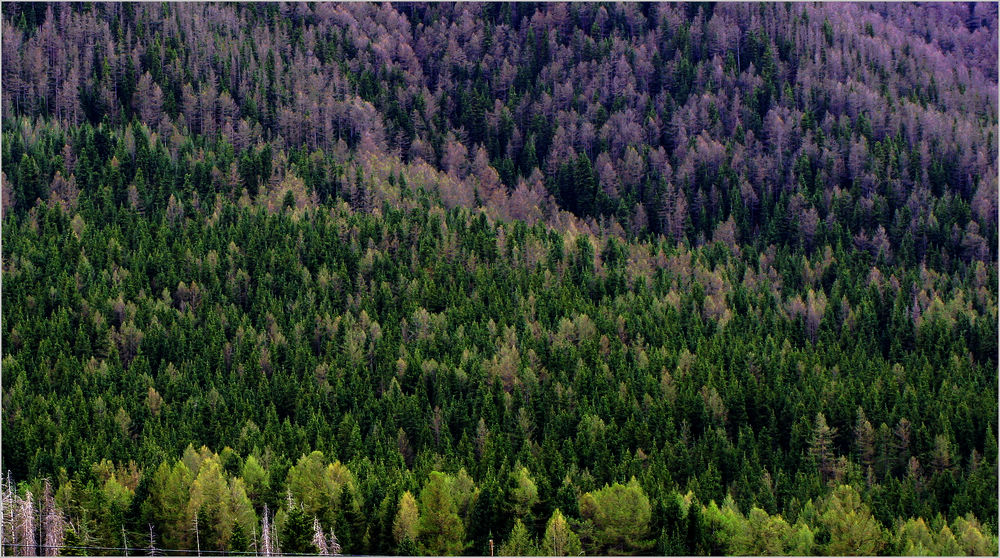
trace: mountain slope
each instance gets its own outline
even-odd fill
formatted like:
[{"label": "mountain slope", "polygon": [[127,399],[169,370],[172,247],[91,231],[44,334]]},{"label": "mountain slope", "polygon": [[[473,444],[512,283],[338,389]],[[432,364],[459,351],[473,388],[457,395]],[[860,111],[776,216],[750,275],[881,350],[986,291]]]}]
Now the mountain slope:
[{"label": "mountain slope", "polygon": [[5,552],[143,552],[126,544],[196,551],[375,554],[486,554],[490,542],[510,554],[995,554],[997,545],[997,18],[995,5],[367,4],[9,4],[3,5],[3,471]]}]

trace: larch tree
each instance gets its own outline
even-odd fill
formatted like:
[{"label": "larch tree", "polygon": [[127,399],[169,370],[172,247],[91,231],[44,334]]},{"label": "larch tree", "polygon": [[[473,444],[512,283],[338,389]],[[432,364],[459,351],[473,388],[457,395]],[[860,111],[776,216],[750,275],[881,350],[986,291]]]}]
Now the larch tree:
[{"label": "larch tree", "polygon": [[882,528],[872,515],[867,505],[862,502],[860,496],[852,486],[841,485],[832,492],[819,509],[819,521],[829,533],[829,541],[826,547],[826,552],[831,555],[865,555],[872,556],[878,553],[885,544]]},{"label": "larch tree", "polygon": [[539,502],[538,489],[527,468],[522,466],[511,472],[510,479],[512,487],[510,491],[512,504],[512,510],[517,517],[522,518],[529,516],[533,507]]},{"label": "larch tree", "polygon": [[833,444],[833,439],[837,432],[837,429],[829,426],[823,413],[817,413],[811,441],[810,442],[809,453],[816,461],[819,471],[824,482],[831,479],[835,471],[835,458]]},{"label": "larch tree", "polygon": [[464,547],[464,530],[451,490],[451,479],[443,473],[433,471],[430,475],[420,494],[420,517],[418,525],[418,542],[421,553],[431,555],[456,555],[461,553]]},{"label": "larch tree", "polygon": [[191,484],[190,497],[187,506],[188,523],[197,522],[201,527],[199,535],[201,544],[206,548],[225,550],[232,534],[235,519],[231,505],[230,491],[217,457],[215,456],[202,463],[197,476]]},{"label": "larch tree", "polygon": [[526,527],[520,519],[516,519],[513,529],[507,539],[499,548],[497,554],[500,556],[533,556],[537,554],[537,547]]},{"label": "larch tree", "polygon": [[393,522],[392,530],[393,536],[397,544],[402,544],[404,540],[417,541],[419,518],[419,512],[416,501],[411,492],[407,491],[400,496],[397,513]]},{"label": "larch tree", "polygon": [[653,542],[647,540],[651,511],[649,499],[634,476],[626,485],[616,483],[593,492],[584,493],[579,502],[581,516],[593,525],[600,548],[600,552],[614,551],[619,552],[634,552],[651,546]]},{"label": "larch tree", "polygon": [[542,542],[542,550],[545,555],[554,556],[580,556],[583,552],[580,540],[577,534],[573,531],[558,507],[548,521]]}]

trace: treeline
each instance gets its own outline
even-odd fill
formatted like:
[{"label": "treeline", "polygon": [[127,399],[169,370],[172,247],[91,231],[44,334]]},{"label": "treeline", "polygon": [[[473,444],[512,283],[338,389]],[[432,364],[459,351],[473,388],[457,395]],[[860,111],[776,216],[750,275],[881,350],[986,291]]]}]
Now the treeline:
[{"label": "treeline", "polygon": [[[702,503],[694,493],[669,490],[651,498],[636,479],[585,490],[567,478],[546,505],[529,470],[517,463],[506,475],[492,475],[477,484],[463,468],[452,474],[436,471],[380,470],[368,461],[358,462],[359,476],[339,461],[330,462],[318,451],[300,457],[294,465],[268,469],[253,454],[244,459],[228,447],[219,454],[188,446],[181,459],[161,463],[154,471],[139,475],[133,461],[128,468],[105,461],[94,465],[89,482],[62,480],[56,491],[47,479],[22,487],[23,494],[16,493],[10,480],[3,486],[5,550],[12,555],[89,555],[94,548],[144,550],[152,555],[166,551],[220,551],[268,556],[285,554],[482,555],[495,552],[499,556],[564,556],[653,553],[661,555],[918,555],[985,556],[997,553],[997,540],[971,514],[946,523],[940,514],[929,521],[913,517],[884,527],[877,519],[852,485],[837,485],[816,502],[797,503],[788,516],[774,515],[755,505],[743,514],[730,496],[721,503]],[[362,512],[363,492],[372,491],[380,503],[370,516]],[[264,504],[258,517],[254,502],[276,498],[275,509]],[[547,516],[552,505],[572,506],[564,513],[558,506]]]}]

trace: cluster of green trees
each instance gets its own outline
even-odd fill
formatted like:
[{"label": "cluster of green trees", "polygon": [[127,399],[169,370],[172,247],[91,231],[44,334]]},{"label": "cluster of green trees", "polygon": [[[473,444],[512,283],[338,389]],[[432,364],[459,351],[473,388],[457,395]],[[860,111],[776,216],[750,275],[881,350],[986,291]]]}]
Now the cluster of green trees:
[{"label": "cluster of green trees", "polygon": [[[227,446],[220,454],[188,446],[180,460],[163,462],[152,473],[138,474],[135,467],[116,467],[107,460],[92,467],[93,479],[84,484],[62,478],[54,495],[48,483],[25,484],[23,498],[4,486],[5,522],[7,550],[19,555],[68,553],[87,554],[94,548],[127,550],[128,539],[141,540],[140,522],[149,526],[148,552],[164,549],[189,549],[265,555],[358,553],[439,555],[486,554],[488,544],[500,556],[567,556],[647,553],[691,555],[996,555],[998,541],[970,514],[947,523],[940,514],[928,522],[921,518],[898,519],[890,526],[882,526],[853,485],[837,485],[816,502],[795,503],[787,518],[753,505],[744,515],[729,495],[721,504],[700,502],[695,494],[670,490],[651,500],[636,478],[583,492],[567,476],[556,497],[560,504],[575,506],[567,515],[558,506],[547,517],[531,472],[518,463],[504,479],[490,478],[478,486],[463,467],[455,474],[398,470],[378,479],[355,474],[339,461],[329,462],[320,451],[301,456],[282,479],[252,455],[244,459]],[[23,518],[32,489],[45,494],[39,540],[25,535]],[[368,517],[361,510],[365,485],[378,485],[379,504]],[[268,494],[282,493],[276,508],[262,507],[259,520],[253,503],[268,499]],[[502,539],[492,530],[511,526]],[[371,475],[370,463],[358,464]]]},{"label": "cluster of green trees", "polygon": [[[137,541],[151,524],[171,544],[186,544],[188,515],[233,514],[208,541],[250,540],[266,505],[281,544],[288,489],[306,513],[296,522],[333,528],[345,552],[399,552],[399,547],[376,547],[393,528],[402,492],[410,491],[419,511],[425,478],[448,485],[462,522],[405,514],[396,533],[408,533],[416,551],[482,551],[488,538],[538,546],[558,508],[586,552],[699,551],[697,546],[670,546],[682,530],[662,538],[664,506],[679,492],[746,511],[750,526],[754,507],[794,525],[806,501],[821,502],[840,484],[853,485],[879,526],[885,550],[899,522],[922,517],[936,546],[943,526],[972,513],[987,534],[996,530],[996,417],[995,298],[995,266],[977,265],[955,275],[872,265],[866,253],[832,248],[812,259],[773,250],[760,254],[719,243],[695,249],[662,242],[636,243],[491,220],[463,209],[444,211],[422,190],[405,189],[407,211],[386,205],[374,213],[354,212],[344,204],[316,208],[241,206],[220,198],[144,214],[125,205],[106,211],[84,191],[72,216],[55,203],[4,218],[4,467],[19,481],[46,477],[93,494],[66,508],[71,525],[94,521],[82,540],[116,545],[123,527]],[[216,497],[168,496],[154,486],[194,486],[203,469],[173,462],[189,444],[226,447],[205,491],[236,493],[224,511]],[[293,471],[315,450],[341,461],[328,472],[327,496],[310,498]],[[649,499],[652,527],[635,536],[620,530],[647,506],[631,495],[639,485]],[[109,471],[132,462],[134,499],[109,482]],[[478,491],[478,516],[457,493]],[[913,294],[933,298],[925,310],[914,313]],[[455,480],[430,475],[450,470]],[[805,522],[820,533],[820,519]]]}]

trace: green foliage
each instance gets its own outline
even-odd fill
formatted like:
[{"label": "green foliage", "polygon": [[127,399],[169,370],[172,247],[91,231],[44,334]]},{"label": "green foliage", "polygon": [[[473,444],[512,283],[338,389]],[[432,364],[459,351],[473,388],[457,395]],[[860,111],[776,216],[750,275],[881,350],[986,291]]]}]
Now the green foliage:
[{"label": "green foliage", "polygon": [[497,556],[533,556],[538,555],[538,549],[536,543],[528,532],[527,528],[521,520],[517,519],[511,532],[507,540],[498,548]]},{"label": "green foliage", "polygon": [[580,500],[580,514],[587,521],[591,522],[595,530],[596,550],[600,553],[614,551],[618,553],[633,552],[651,547],[653,542],[645,538],[649,535],[649,525],[651,514],[649,499],[634,476],[626,485],[616,483],[593,492],[585,493]]},{"label": "green foliage", "polygon": [[232,533],[234,518],[229,490],[217,458],[210,458],[202,463],[197,476],[192,483],[186,513],[189,524],[193,524],[196,515],[199,528],[201,544],[207,549],[225,550],[228,546],[229,539]]},{"label": "green foliage", "polygon": [[426,555],[460,555],[464,546],[464,529],[457,512],[455,501],[451,489],[453,479],[445,474],[435,471],[430,474],[428,481],[420,492],[420,517],[418,525],[418,540],[420,553]]},{"label": "green foliage", "polygon": [[885,543],[883,529],[872,516],[867,505],[863,504],[857,491],[849,485],[841,485],[834,490],[821,506],[819,520],[830,537],[825,551],[831,555],[876,555]]},{"label": "green foliage", "polygon": [[315,554],[318,550],[312,541],[313,531],[313,522],[310,517],[301,506],[294,505],[286,510],[280,510],[276,516],[275,523],[278,528],[279,544],[283,553],[290,554]]},{"label": "green foliage", "polygon": [[510,479],[512,487],[509,492],[513,505],[513,512],[517,517],[522,519],[529,516],[533,507],[538,503],[538,489],[529,472],[526,467],[519,467],[510,473]]},{"label": "green foliage", "polygon": [[166,548],[186,548],[189,530],[186,514],[187,505],[190,498],[190,487],[195,477],[182,461],[176,461],[172,467],[166,462],[162,462],[153,474],[149,497],[143,504],[147,516],[152,518],[158,526],[162,545]]},{"label": "green foliage", "polygon": [[[961,64],[939,76],[905,45],[892,49],[895,69],[877,63],[883,8],[868,10],[864,26],[846,25],[833,8],[587,5],[484,5],[456,11],[421,5],[354,11],[352,7],[244,5],[145,8],[97,5],[4,4],[3,225],[3,461],[21,497],[49,477],[68,523],[66,543],[108,547],[145,540],[152,525],[161,548],[252,551],[265,505],[274,513],[281,550],[313,552],[313,520],[337,534],[345,553],[486,554],[490,538],[506,553],[576,555],[586,553],[739,554],[997,554],[997,274],[994,166],[996,114],[988,92],[961,68],[966,31],[945,58]],[[833,67],[863,71],[849,101],[814,76],[834,57]],[[390,28],[409,21],[392,64],[369,30]],[[762,13],[760,30],[740,27],[747,10]],[[284,51],[257,34],[288,38]],[[212,33],[192,36],[190,22],[202,22]],[[467,38],[448,44],[452,24]],[[840,44],[863,45],[845,59]],[[163,106],[145,106],[155,88]],[[98,46],[69,50],[78,39]]]},{"label": "green foliage", "polygon": [[[583,513],[572,529],[590,551],[634,552],[652,549],[666,553],[726,551],[728,544],[761,550],[763,534],[742,539],[717,519],[656,518],[663,491],[687,486],[706,499],[722,499],[731,485],[751,532],[785,531],[783,551],[813,552],[831,545],[831,528],[797,514],[792,501],[821,500],[836,479],[862,487],[873,517],[886,528],[897,518],[974,513],[992,533],[990,487],[995,486],[995,440],[983,418],[993,404],[990,364],[951,356],[966,346],[956,327],[983,328],[990,322],[970,315],[962,294],[935,304],[917,332],[939,342],[917,345],[900,363],[887,360],[877,339],[860,343],[839,328],[857,328],[904,303],[865,286],[872,269],[850,254],[804,260],[776,252],[763,269],[838,267],[840,276],[828,289],[815,345],[785,314],[797,302],[779,302],[763,282],[746,289],[747,261],[718,259],[707,249],[667,249],[655,243],[629,244],[624,256],[610,242],[480,219],[463,210],[394,210],[377,217],[346,210],[276,214],[240,208],[221,199],[218,207],[173,225],[166,214],[141,219],[123,212],[106,221],[92,208],[69,214],[40,206],[31,219],[10,218],[3,232],[12,263],[5,272],[4,297],[35,302],[5,309],[5,426],[4,449],[16,478],[44,473],[62,459],[78,487],[92,481],[88,460],[137,458],[138,476],[149,487],[134,504],[112,482],[107,496],[118,511],[89,514],[91,536],[120,539],[121,519],[140,509],[135,531],[152,522],[164,547],[190,548],[194,513],[199,514],[205,548],[224,547],[240,528],[251,535],[263,504],[279,509],[287,491],[350,549],[366,548],[383,528],[390,538],[398,507],[377,528],[374,509],[388,494],[419,493],[409,474],[451,469],[448,492],[455,516],[437,514],[447,536],[440,540],[417,527],[412,543],[447,553],[482,547],[491,535],[503,542],[519,516],[535,537],[543,534],[541,519],[558,508]],[[651,516],[641,534],[616,530],[643,523],[620,517],[626,505],[596,506],[599,486],[629,475],[646,489]],[[645,254],[669,262],[670,273],[627,271],[626,291],[606,292],[600,276],[622,256],[640,262]],[[709,311],[719,284],[741,286],[722,302],[743,308],[725,320]],[[417,253],[417,268],[392,257],[390,245],[406,239],[431,246]],[[43,443],[58,413],[67,415],[63,430],[80,433],[57,444]],[[72,514],[103,501],[107,476]],[[797,520],[787,526],[752,512],[754,506]],[[919,404],[916,386],[940,390],[942,398]],[[144,434],[141,452],[122,441],[122,432]],[[503,266],[466,267],[491,253]],[[686,289],[683,275],[699,276],[700,294]],[[200,442],[232,446],[217,457]],[[326,459],[333,452],[353,455],[349,464]],[[822,392],[834,397],[821,409],[815,397]],[[536,253],[538,267],[517,258]],[[719,381],[719,369],[726,369],[733,382]],[[90,317],[73,324],[71,310]],[[360,280],[367,294],[351,294]]]},{"label": "green foliage", "polygon": [[544,555],[553,556],[580,556],[583,552],[579,537],[574,532],[559,509],[555,509],[547,524],[542,542],[542,551]]},{"label": "green foliage", "polygon": [[353,475],[339,461],[327,465],[322,452],[314,451],[307,455],[303,455],[289,471],[285,484],[295,501],[300,505],[307,516],[318,516],[326,524],[332,524],[336,516],[337,504],[342,501],[343,492],[353,490]]},{"label": "green foliage", "polygon": [[412,494],[408,491],[405,491],[400,498],[397,511],[392,528],[393,537],[401,547],[407,539],[412,542],[417,540],[417,531],[419,519],[419,513],[416,501]]},{"label": "green foliage", "polygon": [[257,500],[262,495],[268,492],[269,486],[269,479],[265,471],[255,456],[251,455],[246,458],[243,464],[240,475],[244,482],[246,491],[251,500]]}]

